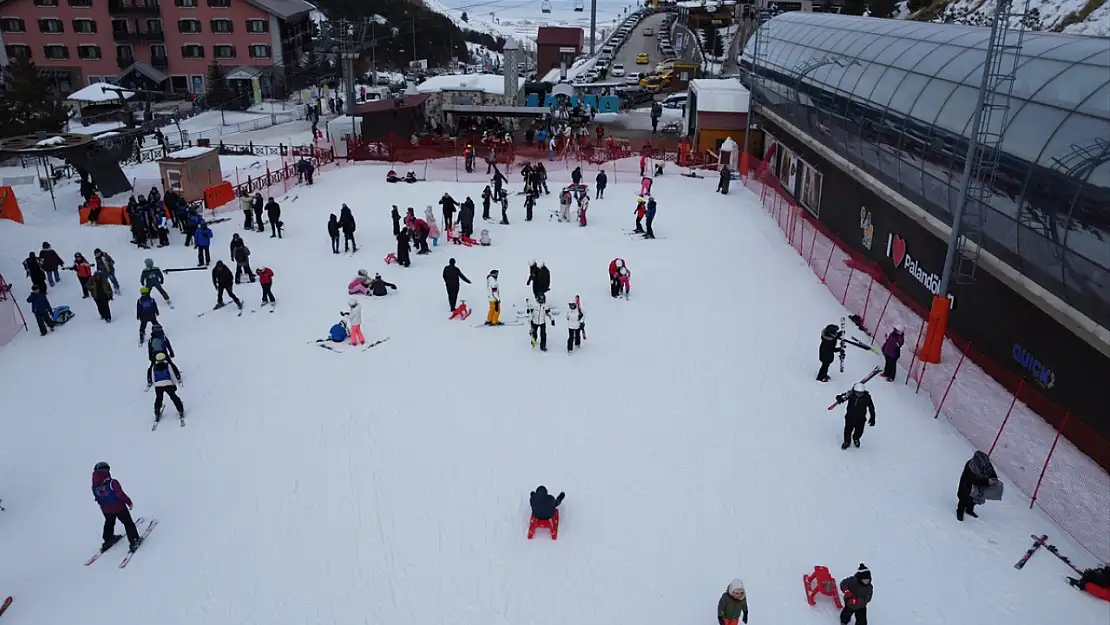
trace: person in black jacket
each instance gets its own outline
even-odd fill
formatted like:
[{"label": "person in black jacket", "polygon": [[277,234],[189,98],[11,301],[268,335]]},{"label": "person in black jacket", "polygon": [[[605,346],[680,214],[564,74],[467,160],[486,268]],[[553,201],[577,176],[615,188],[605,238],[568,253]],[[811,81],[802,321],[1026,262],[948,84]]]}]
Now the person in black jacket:
[{"label": "person in black jacket", "polygon": [[482,216],[483,220],[490,220],[490,210],[492,195],[492,193],[489,185],[487,185],[482,192],[481,196],[483,203],[483,211]]},{"label": "person in black jacket", "polygon": [[26,301],[31,304],[32,312],[35,318],[41,335],[46,336],[49,330],[50,332],[54,331],[55,325],[52,313],[53,309],[47,298],[46,294],[42,292],[38,285],[33,285],[31,289],[31,294],[27,297]]},{"label": "person in black jacket", "polygon": [[471,237],[473,233],[473,223],[475,215],[475,205],[471,198],[468,196],[461,205],[459,213],[459,221],[462,233],[464,237]]},{"label": "person in black jacket", "polygon": [[821,382],[827,382],[831,379],[828,376],[828,370],[830,366],[834,361],[837,354],[844,350],[844,346],[838,346],[841,338],[839,327],[834,324],[829,324],[822,330],[819,351],[819,358],[821,366],[816,379]]},{"label": "person in black jacket", "polygon": [[596,185],[596,192],[595,199],[603,198],[605,188],[607,185],[607,177],[603,169],[597,175],[595,179]]},{"label": "person in black jacket", "polygon": [[37,287],[41,293],[47,293],[47,288],[46,273],[35,253],[31,251],[23,263],[26,273],[32,284],[32,287]]},{"label": "person in black jacket", "polygon": [[545,486],[541,485],[530,494],[530,505],[533,517],[538,520],[549,520],[553,518],[557,512],[557,508],[565,497],[565,493],[561,491],[557,498],[549,494]]},{"label": "person in black jacket", "polygon": [[576,167],[571,174],[572,182],[576,188],[580,185],[583,175],[580,167]]},{"label": "person in black jacket", "polygon": [[331,243],[333,254],[339,254],[339,243],[340,225],[337,216],[333,213],[329,216],[328,231]]},{"label": "person in black jacket", "polygon": [[394,290],[397,288],[394,284],[384,281],[380,274],[376,274],[368,286],[371,296],[387,296],[387,288]]},{"label": "person in black jacket", "polygon": [[542,160],[536,164],[535,173],[538,177],[539,184],[535,186],[534,190],[538,196],[539,189],[542,185],[545,194],[550,194],[547,183],[548,174]]},{"label": "person in black jacket", "polygon": [[282,224],[280,220],[281,209],[278,203],[271,196],[265,206],[265,207],[272,231],[271,238],[281,238],[282,232]]},{"label": "person in black jacket", "polygon": [[255,283],[255,275],[249,264],[250,249],[240,240],[240,244],[234,248],[232,252],[233,260],[236,264],[235,279],[236,284],[240,284],[240,277],[244,272],[251,283]]},{"label": "person in black jacket", "polygon": [[494,174],[492,179],[493,189],[493,200],[496,200],[503,195],[504,191],[503,186],[507,181],[505,177],[495,165],[494,170]]},{"label": "person in black jacket", "polygon": [[538,289],[539,293],[543,294],[547,293],[550,289],[551,276],[549,270],[544,262],[541,262],[537,273],[536,282],[537,286],[534,288]]},{"label": "person in black jacket", "polygon": [[536,261],[532,260],[529,266],[529,278],[525,285],[531,285],[532,287],[534,298],[537,299],[544,292],[540,290],[539,273],[539,267]]},{"label": "person in black jacket", "polygon": [[451,257],[447,266],[444,267],[442,275],[446,288],[451,312],[456,310],[457,306],[457,302],[460,286],[460,280],[469,284],[472,284],[456,265],[456,259]]},{"label": "person in black jacket", "polygon": [[263,232],[264,230],[263,213],[265,204],[262,196],[260,193],[256,193],[252,201],[252,207],[254,214],[258,232]]},{"label": "person in black jacket", "polygon": [[347,204],[342,204],[339,220],[339,224],[344,234],[344,251],[351,249],[352,253],[357,252],[357,245],[354,238],[354,233],[356,229],[356,223],[352,213]]},{"label": "person in black jacket", "polygon": [[[875,408],[870,394],[861,383],[856,383],[849,392],[836,397],[837,403],[847,402],[843,435],[842,450],[847,449],[852,442],[858,449],[865,425],[875,426]],[[870,420],[866,420],[869,412]]]},{"label": "person in black jacket", "polygon": [[38,255],[39,263],[45,273],[50,286],[54,286],[60,279],[59,269],[63,267],[64,263],[60,256],[53,250],[48,242],[43,242],[42,249]]},{"label": "person in black jacket", "polygon": [[393,235],[396,237],[400,233],[401,225],[401,217],[397,205],[392,205],[391,215],[393,230]]},{"label": "person in black jacket", "polygon": [[234,278],[230,269],[221,261],[217,261],[215,266],[212,271],[212,279],[214,287],[217,289],[217,303],[213,310],[218,309],[224,306],[223,295],[225,290],[232,301],[234,301],[240,310],[243,306],[241,301],[237,298],[233,292],[233,286]]},{"label": "person in black jacket", "polygon": [[396,257],[398,264],[404,267],[408,267],[411,265],[410,256],[409,231],[407,228],[403,228],[397,235],[397,250]]},{"label": "person in black jacket", "polygon": [[444,194],[439,202],[442,208],[442,212],[444,219],[444,231],[451,230],[454,222],[453,219],[454,214],[458,205],[457,201],[452,198],[448,193],[444,193]]},{"label": "person in black jacket", "polygon": [[956,516],[959,521],[963,521],[965,513],[974,518],[979,518],[974,509],[976,504],[972,492],[973,488],[983,489],[998,482],[997,475],[989,457],[984,452],[976,450],[971,459],[966,463],[960,478],[957,493],[958,502]]},{"label": "person in black jacket", "polygon": [[716,190],[721,193],[727,195],[728,193],[731,180],[731,172],[727,166],[721,167],[719,182],[718,186]]}]

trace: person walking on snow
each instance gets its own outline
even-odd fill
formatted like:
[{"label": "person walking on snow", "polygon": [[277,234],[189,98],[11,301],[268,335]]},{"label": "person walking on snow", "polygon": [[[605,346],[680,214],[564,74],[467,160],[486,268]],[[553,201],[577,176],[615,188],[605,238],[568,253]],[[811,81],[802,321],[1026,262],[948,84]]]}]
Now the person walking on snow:
[{"label": "person walking on snow", "polygon": [[272,232],[271,238],[281,238],[283,225],[280,219],[281,211],[280,206],[273,197],[270,197],[265,206],[267,216],[271,226]]},{"label": "person walking on snow", "polygon": [[460,286],[460,281],[472,284],[456,265],[456,259],[452,257],[444,268],[442,274],[446,289],[449,303],[450,311],[453,312],[458,308],[457,302]]},{"label": "person walking on snow", "polygon": [[365,338],[361,329],[362,319],[362,306],[354,299],[349,299],[348,304],[350,310],[340,314],[349,318],[350,332],[350,343],[352,346],[359,345],[365,345]]},{"label": "person walking on snow", "polygon": [[731,172],[725,164],[720,171],[719,183],[716,192],[718,192],[727,195],[728,193],[731,180]]},{"label": "person walking on snow", "polygon": [[529,277],[525,285],[532,285],[533,295],[537,300],[543,292],[540,290],[539,275],[539,267],[537,261],[532,260],[529,266]]},{"label": "person walking on snow", "polygon": [[841,625],[847,625],[854,615],[856,625],[867,625],[867,606],[872,599],[874,590],[871,581],[871,571],[861,562],[858,569],[853,576],[846,578],[840,582],[840,588],[844,597],[844,607],[840,615],[840,621]]},{"label": "person walking on snow", "polygon": [[541,261],[537,273],[536,284],[540,294],[546,294],[550,289],[551,278],[549,269],[546,266],[545,262]]},{"label": "person walking on snow", "polygon": [[498,281],[499,271],[496,269],[492,269],[487,276],[487,288],[489,304],[489,308],[485,325],[503,325],[499,320],[500,313],[501,300]]},{"label": "person walking on snow", "polygon": [[452,198],[448,193],[444,193],[439,202],[442,208],[442,212],[444,219],[444,229],[448,231],[452,230],[453,224],[453,217],[458,205],[457,201]]},{"label": "person walking on snow", "polygon": [[971,459],[966,463],[960,478],[957,493],[958,502],[956,516],[959,521],[963,521],[965,513],[973,518],[979,518],[974,509],[976,504],[975,491],[980,491],[999,482],[997,475],[989,456],[983,452],[977,450]]},{"label": "person walking on snow", "polygon": [[95,272],[89,280],[88,287],[90,295],[92,296],[102,319],[106,322],[111,322],[111,317],[110,302],[113,298],[113,292],[110,283],[105,275],[101,272]]},{"label": "person walking on snow", "polygon": [[578,201],[578,221],[580,227],[585,227],[587,224],[587,218],[586,216],[589,204],[588,194],[582,194]]},{"label": "person walking on snow", "polygon": [[153,259],[148,258],[144,260],[144,268],[141,272],[140,277],[140,281],[141,287],[145,287],[152,290],[157,290],[170,308],[174,308],[171,301],[163,285],[164,281],[164,276],[162,270],[155,266]]},{"label": "person walking on snow", "polygon": [[244,216],[244,230],[249,231],[254,231],[252,215],[252,201],[248,192],[244,190],[241,197],[239,198],[240,206]]},{"label": "person walking on snow", "polygon": [[471,198],[468,196],[461,205],[459,213],[459,223],[463,237],[470,238],[473,234],[473,222],[475,215],[475,205]]},{"label": "person walking on snow", "polygon": [[111,476],[109,464],[103,461],[97,463],[92,474],[92,493],[104,517],[101,552],[105,552],[123,537],[114,533],[117,519],[122,523],[132,552],[138,547],[141,541],[138,531],[129,511],[133,507],[133,503],[118,481]]},{"label": "person walking on snow", "polygon": [[47,298],[38,285],[33,285],[30,293],[26,300],[31,306],[31,310],[36,320],[41,335],[46,336],[49,331],[54,331],[55,326],[52,313],[53,309]]},{"label": "person walking on snow", "polygon": [[581,167],[579,166],[572,170],[571,176],[573,185],[576,189],[580,186],[582,178],[582,174]]},{"label": "person walking on snow", "polygon": [[43,293],[47,292],[47,283],[46,274],[33,250],[23,262],[23,266],[25,269],[26,276],[30,279],[33,288],[37,288]]},{"label": "person walking on snow", "polygon": [[357,245],[355,241],[354,234],[356,230],[356,223],[350,208],[344,203],[341,208],[339,223],[344,235],[344,253],[350,249],[353,253],[357,252]]},{"label": "person walking on snow", "polygon": [[113,289],[116,295],[121,293],[119,282],[115,275],[115,262],[113,258],[101,249],[94,249],[94,257],[97,271],[103,273],[111,283]]},{"label": "person walking on snow", "polygon": [[60,282],[60,276],[59,269],[63,267],[64,263],[59,255],[50,246],[49,242],[44,242],[38,256],[40,265],[45,273],[49,284],[51,287]]},{"label": "person walking on snow", "polygon": [[643,197],[639,197],[637,200],[637,205],[634,211],[636,218],[633,233],[645,233],[642,224],[643,219],[646,213],[646,204]]},{"label": "person walking on snow", "polygon": [[214,310],[218,309],[224,306],[223,295],[225,291],[233,302],[234,301],[241,311],[243,307],[242,302],[236,297],[233,291],[233,275],[230,269],[221,261],[217,261],[215,266],[212,271],[212,282],[217,291],[217,303],[213,309]]},{"label": "person walking on snow", "polygon": [[194,236],[195,245],[198,251],[198,267],[202,266],[207,267],[211,262],[210,249],[210,245],[213,238],[213,233],[209,226],[202,220],[197,227]]},{"label": "person walking on snow", "polygon": [[546,325],[549,320],[554,328],[555,321],[547,304],[545,295],[541,293],[537,298],[535,304],[529,306],[527,312],[530,317],[530,322],[531,326],[530,331],[532,346],[535,347],[538,337],[541,351],[546,352]]},{"label": "person walking on snow", "polygon": [[153,324],[157,323],[157,319],[159,312],[156,301],[150,296],[151,288],[143,286],[140,290],[141,294],[136,303],[136,317],[140,324],[139,333],[139,344],[142,345],[145,341],[147,323]]},{"label": "person walking on snow", "polygon": [[256,193],[252,201],[252,207],[258,232],[264,232],[264,224],[263,215],[265,203],[261,194],[260,193]]},{"label": "person walking on snow", "polygon": [[645,171],[647,163],[647,153],[642,154],[639,162],[640,176],[643,177],[645,176]]},{"label": "person walking on snow", "polygon": [[430,228],[427,222],[421,219],[414,219],[411,228],[414,245],[417,249],[417,255],[425,255],[430,253],[427,242],[430,232]]},{"label": "person walking on snow", "polygon": [[572,195],[569,188],[564,188],[559,197],[560,205],[560,210],[558,216],[558,221],[563,222],[569,222],[570,218],[570,207],[572,203]]},{"label": "person walking on snow", "polygon": [[425,214],[425,221],[428,225],[429,231],[429,236],[432,240],[433,246],[438,246],[438,239],[441,235],[440,229],[434,215],[434,212],[431,205],[426,205]]},{"label": "person walking on snow", "polygon": [[643,238],[650,239],[654,239],[655,237],[652,226],[656,213],[657,205],[654,197],[649,197],[647,204],[646,217],[646,231]]},{"label": "person walking on snow", "polygon": [[482,219],[487,221],[491,219],[490,214],[490,210],[492,195],[492,193],[489,185],[486,185],[482,192],[481,196],[483,203]]},{"label": "person walking on snow", "polygon": [[86,298],[90,297],[89,285],[93,272],[90,264],[81,253],[74,253],[74,264],[66,269],[75,271],[82,289],[83,294],[82,298]]},{"label": "person walking on snow", "polygon": [[603,169],[595,176],[596,190],[595,199],[602,199],[604,195],[604,191],[607,185],[607,176]]},{"label": "person walking on snow", "polygon": [[568,310],[566,315],[568,327],[567,354],[571,354],[574,348],[580,348],[581,344],[582,330],[584,323],[584,314],[576,302],[570,302],[568,306]]},{"label": "person walking on snow", "polygon": [[900,355],[900,351],[904,343],[904,336],[901,325],[895,324],[891,332],[885,340],[881,350],[885,360],[885,364],[882,376],[889,381],[894,381],[897,371],[897,365]]},{"label": "person walking on snow", "polygon": [[257,270],[262,291],[262,299],[261,306],[264,306],[268,303],[272,305],[276,305],[276,300],[272,293],[272,286],[274,273],[269,267],[264,267]]},{"label": "person walking on snow", "polygon": [[844,347],[838,346],[841,338],[839,327],[834,324],[829,324],[822,330],[819,351],[819,358],[821,365],[816,379],[821,382],[828,382],[830,379],[828,375],[829,366],[834,362],[837,354],[843,351]]},{"label": "person walking on snow", "polygon": [[408,228],[402,228],[397,237],[397,248],[396,259],[399,264],[404,267],[408,267],[411,265],[410,256],[410,246],[409,242],[410,232]]},{"label": "person walking on snow", "polygon": [[500,196],[501,208],[501,218],[500,225],[509,225],[510,223],[507,217],[508,203],[508,194],[503,191]]},{"label": "person walking on snow", "polygon": [[399,234],[401,226],[401,217],[397,205],[393,204],[391,212],[391,215],[393,231],[393,236],[397,236]]},{"label": "person walking on snow", "polygon": [[155,422],[160,421],[165,394],[169,396],[182,419],[184,415],[183,401],[177,396],[177,388],[183,385],[180,378],[180,372],[177,368],[169,359],[165,353],[157,353],[154,362],[150,364],[146,375],[148,392],[153,385],[156,394],[154,406]]},{"label": "person walking on snow", "polygon": [[242,242],[233,250],[233,258],[236,264],[235,279],[236,284],[240,284],[240,276],[245,274],[252,284],[255,280],[255,276],[249,264],[249,259],[250,251],[246,244]]},{"label": "person walking on snow", "polygon": [[[871,396],[862,383],[856,383],[849,392],[836,396],[836,403],[847,402],[845,416],[845,422],[841,450],[847,449],[852,442],[858,449],[865,425],[875,427],[875,407]],[[870,420],[866,420],[869,412]]]},{"label": "person walking on snow", "polygon": [[339,247],[340,225],[337,217],[333,212],[329,217],[329,221],[327,226],[333,254],[339,254]]},{"label": "person walking on snow", "polygon": [[737,625],[741,622],[746,624],[748,620],[748,605],[746,599],[746,594],[743,583],[740,579],[733,579],[719,600],[717,608],[717,615],[718,625]]}]

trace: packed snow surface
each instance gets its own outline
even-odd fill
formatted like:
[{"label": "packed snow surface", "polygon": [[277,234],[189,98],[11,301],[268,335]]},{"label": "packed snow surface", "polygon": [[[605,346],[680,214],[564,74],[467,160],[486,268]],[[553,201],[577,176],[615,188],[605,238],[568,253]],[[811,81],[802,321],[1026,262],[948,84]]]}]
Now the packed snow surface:
[{"label": "packed snow surface", "polygon": [[[315,187],[298,187],[281,199],[286,237],[244,232],[253,266],[274,269],[277,312],[260,311],[258,285],[238,286],[248,312],[211,311],[215,297],[208,271],[169,274],[166,285],[177,307],[160,315],[184,373],[188,427],[178,427],[171,406],[159,430],[151,432],[153,394],[143,392],[147,350],[138,346],[133,304],[145,256],[164,268],[193,266],[195,254],[175,231],[169,249],[135,250],[124,227],[78,227],[72,210],[52,211],[41,194],[20,198],[27,225],[0,220],[0,267],[21,302],[28,292],[19,261],[46,240],[66,259],[99,246],[114,256],[123,288],[111,325],[100,321],[70,272],[48,294],[53,305],[71,305],[77,317],[44,338],[32,328],[0,351],[4,425],[0,441],[6,547],[0,589],[17,597],[4,623],[108,625],[277,625],[315,623],[542,625],[629,623],[656,625],[712,622],[716,601],[734,576],[746,582],[753,625],[835,624],[835,610],[826,598],[813,608],[805,602],[801,576],[820,563],[841,579],[866,562],[875,577],[870,622],[888,625],[1107,625],[1110,606],[1070,588],[1063,563],[1042,550],[1019,572],[1012,566],[1040,533],[1083,566],[1095,562],[1015,490],[963,524],[954,519],[956,481],[973,448],[907,385],[871,382],[879,417],[859,448],[841,452],[842,410],[826,411],[833,397],[870,371],[878,357],[854,351],[829,385],[815,382],[818,332],[845,313],[746,190],[714,195],[715,177],[695,181],[669,173],[655,181],[657,241],[628,237],[639,180],[613,171],[605,198],[591,202],[588,228],[548,220],[556,195],[541,198],[534,222],[524,222],[518,176],[512,175],[510,226],[490,225],[492,248],[441,245],[406,269],[381,262],[395,248],[388,208],[434,205],[444,192],[479,199],[484,182],[385,184],[386,166],[351,166],[317,175]],[[124,570],[116,567],[125,550],[117,547],[88,569],[81,563],[98,548],[102,518],[90,492],[90,470],[103,459],[135,502],[134,514],[162,522]],[[528,297],[527,266],[531,259],[547,262],[552,278],[551,304],[562,307],[544,354],[530,346],[523,325],[484,329],[486,272],[498,268],[507,322]],[[346,285],[362,267],[399,286],[385,298],[362,298],[366,339],[391,338],[370,351],[330,352],[315,345],[347,306]],[[558,541],[526,538],[529,491],[541,484],[566,493]],[[451,256],[471,281],[461,293],[476,312],[467,321],[450,321],[440,272]],[[356,256],[331,254],[324,223],[346,202],[358,221]],[[589,334],[579,353],[567,356],[565,310],[576,294],[582,297]],[[605,268],[614,257],[625,258],[632,273],[631,301],[610,299]],[[213,258],[228,261],[228,241],[242,226],[233,220],[214,225]],[[75,205],[76,185],[59,186],[59,207]],[[551,189],[570,179],[561,163],[553,163]]]}]

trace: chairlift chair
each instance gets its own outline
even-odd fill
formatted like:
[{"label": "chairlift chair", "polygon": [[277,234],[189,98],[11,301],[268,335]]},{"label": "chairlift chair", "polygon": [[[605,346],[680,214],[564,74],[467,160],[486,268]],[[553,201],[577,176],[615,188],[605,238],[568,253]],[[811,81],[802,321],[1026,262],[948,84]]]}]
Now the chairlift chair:
[{"label": "chairlift chair", "polygon": [[574,12],[584,12],[584,4],[583,0],[574,0]]},{"label": "chairlift chair", "polygon": [[541,7],[541,12],[547,14],[551,13],[552,9],[550,0],[542,0]]}]

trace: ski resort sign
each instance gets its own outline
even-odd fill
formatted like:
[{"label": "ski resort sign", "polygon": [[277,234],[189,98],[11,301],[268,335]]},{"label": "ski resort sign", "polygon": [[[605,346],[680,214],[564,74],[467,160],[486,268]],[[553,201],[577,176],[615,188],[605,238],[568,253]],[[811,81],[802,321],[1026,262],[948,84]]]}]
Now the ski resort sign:
[{"label": "ski resort sign", "polygon": [[896,268],[901,267],[923,286],[934,295],[939,294],[941,280],[939,275],[929,271],[922,267],[918,260],[908,252],[906,239],[895,233],[888,234],[887,254]]}]

